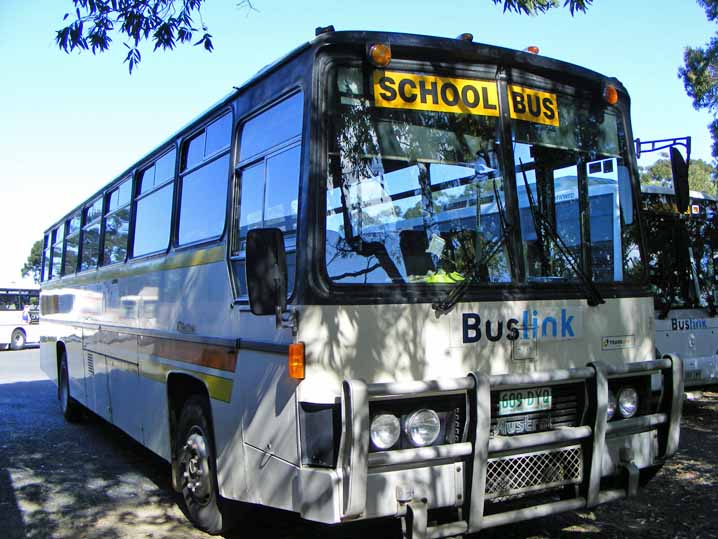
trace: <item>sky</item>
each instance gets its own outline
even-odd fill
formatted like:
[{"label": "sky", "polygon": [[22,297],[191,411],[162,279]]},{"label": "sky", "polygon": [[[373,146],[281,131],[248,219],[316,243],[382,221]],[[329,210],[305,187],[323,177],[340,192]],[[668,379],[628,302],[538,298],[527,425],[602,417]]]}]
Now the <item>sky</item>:
[{"label": "sky", "polygon": [[[333,24],[336,30],[381,30],[451,37],[470,31],[475,41],[518,49],[537,44],[541,54],[577,64],[621,80],[631,94],[633,135],[645,140],[692,135],[692,157],[710,161],[709,114],[694,110],[677,75],[685,46],[703,46],[718,30],[718,25],[709,23],[702,9],[693,0],[596,0],[587,13],[571,17],[567,9],[535,17],[504,13],[489,0],[393,1],[364,0],[353,3],[330,0],[301,1],[253,0],[255,11],[236,7],[239,0],[207,0],[202,19],[213,36],[215,51],[209,55],[199,47],[183,46],[170,53],[153,53],[146,47],[140,66],[130,75],[123,61],[126,52],[121,36],[116,36],[109,54],[63,54],[54,43],[55,30],[62,26],[64,13],[72,10],[72,0],[0,0],[0,232],[0,282],[20,281],[20,270],[35,240],[40,239],[45,229],[265,65],[314,37],[315,27]],[[656,155],[639,159],[639,165],[649,165]]]}]

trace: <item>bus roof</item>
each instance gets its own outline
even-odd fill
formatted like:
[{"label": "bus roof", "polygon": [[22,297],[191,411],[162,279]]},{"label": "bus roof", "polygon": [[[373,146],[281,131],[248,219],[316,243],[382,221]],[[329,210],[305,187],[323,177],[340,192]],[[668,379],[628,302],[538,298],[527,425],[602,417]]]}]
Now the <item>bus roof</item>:
[{"label": "bus roof", "polygon": [[300,45],[285,55],[265,66],[239,86],[234,86],[232,91],[159,144],[90,196],[84,199],[45,230],[45,234],[64,222],[69,216],[81,210],[87,202],[95,199],[133,173],[135,169],[175,141],[194,129],[197,124],[203,121],[236,98],[245,91],[265,78],[270,74],[299,56],[310,48],[318,49],[329,45],[361,45],[380,42],[388,43],[399,51],[415,50],[425,54],[427,59],[446,61],[447,52],[451,53],[452,60],[464,61],[468,63],[488,63],[497,64],[506,63],[537,74],[549,77],[559,75],[563,78],[575,81],[581,80],[596,83],[611,82],[626,99],[630,99],[625,88],[619,80],[571,63],[524,51],[459,39],[402,33],[363,31],[329,31],[320,34],[313,39]]},{"label": "bus roof", "polygon": [[[641,184],[641,192],[648,194],[675,195],[673,186],[651,185]],[[716,197],[701,191],[690,190],[689,192],[690,198],[697,199],[702,199],[714,201],[718,200]]]}]

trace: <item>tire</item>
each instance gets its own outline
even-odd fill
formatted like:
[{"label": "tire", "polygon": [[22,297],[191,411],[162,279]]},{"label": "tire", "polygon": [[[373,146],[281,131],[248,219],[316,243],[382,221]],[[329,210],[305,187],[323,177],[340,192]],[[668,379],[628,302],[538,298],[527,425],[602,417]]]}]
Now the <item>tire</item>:
[{"label": "tire", "polygon": [[63,351],[61,355],[60,364],[60,368],[58,380],[58,399],[60,400],[61,410],[64,417],[68,422],[77,422],[81,417],[81,408],[78,402],[70,396],[69,378],[66,353]]},{"label": "tire", "polygon": [[175,455],[180,489],[190,519],[197,528],[214,535],[224,533],[234,524],[234,520],[225,509],[227,503],[219,494],[216,472],[215,452],[212,431],[208,418],[210,417],[206,399],[198,396],[191,396],[183,406],[178,424],[175,442]]},{"label": "tire", "polygon": [[26,335],[23,329],[17,328],[12,332],[10,346],[11,350],[21,350],[25,347],[26,341]]}]

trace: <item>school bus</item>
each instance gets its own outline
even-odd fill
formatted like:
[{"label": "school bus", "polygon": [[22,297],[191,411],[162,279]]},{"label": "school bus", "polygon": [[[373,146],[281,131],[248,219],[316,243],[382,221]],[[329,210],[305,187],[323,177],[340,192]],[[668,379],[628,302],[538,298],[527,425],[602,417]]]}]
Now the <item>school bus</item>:
[{"label": "school bus", "polygon": [[690,191],[690,203],[685,213],[677,212],[674,190],[668,186],[642,185],[642,211],[646,225],[649,250],[649,276],[655,292],[656,340],[657,355],[669,351],[679,354],[684,363],[684,384],[686,389],[700,389],[718,384],[718,323],[716,307],[718,287],[716,267],[718,260],[718,203],[714,197],[702,192]]},{"label": "school bus", "polygon": [[[172,464],[172,478],[196,527],[217,534],[235,524],[232,500],[292,511],[309,520],[330,524],[385,517],[401,519],[405,537],[447,537],[633,496],[678,448],[683,383],[681,359],[673,354],[655,359],[653,302],[647,280],[645,239],[638,209],[640,193],[631,131],[629,94],[617,79],[537,54],[476,43],[469,33],[454,39],[379,32],[339,32],[323,27],[315,38],[266,68],[47,228],[41,308],[46,328],[41,345],[42,367],[56,380],[64,417],[75,420],[83,407],[107,419]],[[651,378],[661,381],[661,395],[652,398]]]}]

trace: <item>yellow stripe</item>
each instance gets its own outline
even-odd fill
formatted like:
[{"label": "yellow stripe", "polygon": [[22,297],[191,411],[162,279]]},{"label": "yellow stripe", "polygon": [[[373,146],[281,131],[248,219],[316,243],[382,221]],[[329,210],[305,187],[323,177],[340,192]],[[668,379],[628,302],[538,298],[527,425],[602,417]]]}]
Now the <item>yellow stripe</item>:
[{"label": "yellow stripe", "polygon": [[153,359],[146,361],[142,362],[141,367],[140,374],[145,377],[161,383],[166,383],[168,373],[173,372],[182,372],[193,376],[204,381],[211,398],[225,402],[230,403],[233,385],[233,380],[188,369],[165,364]]},{"label": "yellow stripe", "polygon": [[219,262],[225,260],[225,245],[212,247],[190,252],[175,253],[168,256],[144,261],[130,261],[120,265],[103,268],[81,275],[64,277],[59,280],[43,284],[43,289],[48,290],[70,286],[74,286],[98,283],[106,280],[140,275],[152,272],[198,266]]}]

